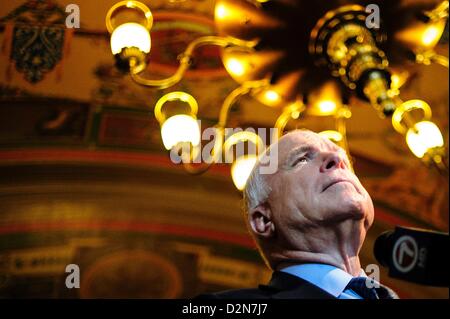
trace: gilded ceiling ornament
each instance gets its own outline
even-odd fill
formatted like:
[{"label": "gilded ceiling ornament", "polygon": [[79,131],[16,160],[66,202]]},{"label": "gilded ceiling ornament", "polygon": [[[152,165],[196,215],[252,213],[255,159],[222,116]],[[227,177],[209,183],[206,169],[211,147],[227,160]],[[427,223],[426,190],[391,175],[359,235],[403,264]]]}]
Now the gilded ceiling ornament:
[{"label": "gilded ceiling ornament", "polygon": [[67,55],[73,29],[66,27],[65,22],[67,14],[64,9],[59,6],[54,2],[49,0],[30,0],[20,6],[4,17],[0,19],[0,23],[5,25],[5,34],[2,46],[2,52],[9,57],[10,61],[7,71],[7,78],[10,80],[12,76],[12,67],[15,66],[16,71],[23,74],[25,79],[31,83],[36,83],[44,79],[45,75],[56,69],[58,81],[61,77],[62,69],[62,62]]}]

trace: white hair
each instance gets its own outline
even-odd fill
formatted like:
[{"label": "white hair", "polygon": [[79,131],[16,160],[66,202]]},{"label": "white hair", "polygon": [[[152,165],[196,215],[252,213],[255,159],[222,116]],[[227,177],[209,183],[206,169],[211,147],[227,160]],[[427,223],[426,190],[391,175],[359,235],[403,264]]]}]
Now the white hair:
[{"label": "white hair", "polygon": [[260,167],[261,157],[268,155],[265,151],[259,158],[250,175],[246,183],[243,196],[244,196],[244,204],[245,212],[249,213],[249,210],[254,208],[260,205],[265,203],[269,196],[271,189],[264,175],[260,174]]}]

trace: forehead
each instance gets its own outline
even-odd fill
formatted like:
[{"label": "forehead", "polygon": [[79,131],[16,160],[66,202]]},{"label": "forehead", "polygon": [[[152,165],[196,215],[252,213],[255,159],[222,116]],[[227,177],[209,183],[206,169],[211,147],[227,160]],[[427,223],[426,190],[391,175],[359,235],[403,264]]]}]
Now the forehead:
[{"label": "forehead", "polygon": [[330,140],[310,131],[296,131],[283,136],[279,141],[279,156],[281,160],[280,162],[283,163],[290,153],[299,149],[303,147],[310,147],[322,151],[336,151],[343,150],[338,146],[332,142]]}]

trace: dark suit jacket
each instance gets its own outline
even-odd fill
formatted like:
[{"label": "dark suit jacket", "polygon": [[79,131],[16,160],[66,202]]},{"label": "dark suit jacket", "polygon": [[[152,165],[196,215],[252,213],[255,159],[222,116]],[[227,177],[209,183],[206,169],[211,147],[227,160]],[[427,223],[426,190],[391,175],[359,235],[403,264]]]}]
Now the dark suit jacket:
[{"label": "dark suit jacket", "polygon": [[[199,295],[197,298],[202,299],[336,299],[334,296],[314,285],[296,276],[280,271],[274,271],[270,282],[266,285],[259,285],[258,288],[250,289],[244,289],[230,290],[219,292]],[[378,292],[380,299],[397,299],[398,297],[392,290],[382,285],[381,288]]]},{"label": "dark suit jacket", "polygon": [[258,288],[250,289],[244,289],[230,290],[207,294],[202,294],[196,298],[219,299],[336,299],[332,295],[312,284],[296,276],[284,272],[274,271],[270,282],[266,285],[259,285]]}]

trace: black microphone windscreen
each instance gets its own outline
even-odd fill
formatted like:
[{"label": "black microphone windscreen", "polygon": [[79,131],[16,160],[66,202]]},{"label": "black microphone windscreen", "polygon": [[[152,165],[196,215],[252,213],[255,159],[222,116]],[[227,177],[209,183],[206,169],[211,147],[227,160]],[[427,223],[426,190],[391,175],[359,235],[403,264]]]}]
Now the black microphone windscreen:
[{"label": "black microphone windscreen", "polygon": [[380,235],[375,241],[374,246],[374,253],[375,257],[379,263],[383,266],[388,266],[389,264],[391,248],[392,248],[392,243],[390,242],[390,238],[394,232],[392,231],[386,231]]}]

